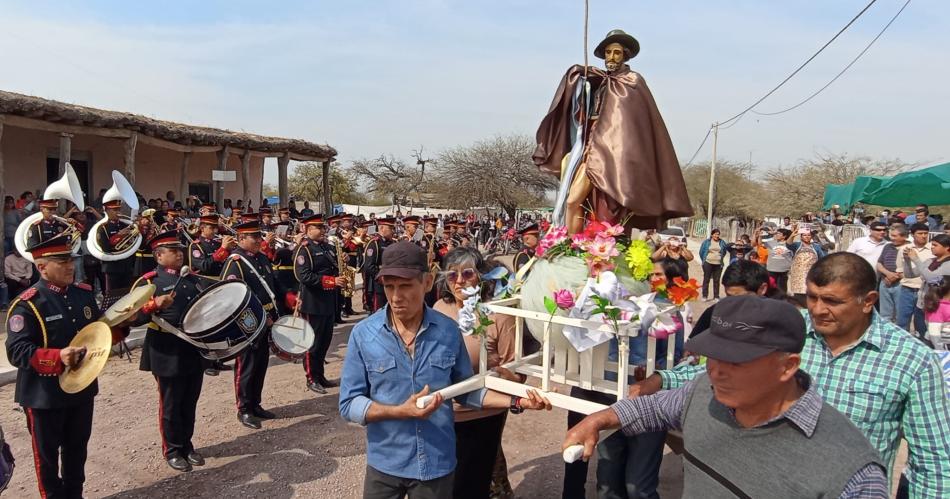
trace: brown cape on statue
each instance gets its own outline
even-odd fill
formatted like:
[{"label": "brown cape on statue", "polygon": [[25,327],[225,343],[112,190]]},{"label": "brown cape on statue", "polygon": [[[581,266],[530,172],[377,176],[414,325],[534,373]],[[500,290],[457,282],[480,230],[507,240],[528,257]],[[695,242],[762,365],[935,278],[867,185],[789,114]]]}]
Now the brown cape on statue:
[{"label": "brown cape on statue", "polygon": [[[634,38],[620,30],[614,30],[595,48],[594,55],[605,59],[607,70],[589,67],[587,73],[592,103],[590,115],[585,117],[587,132],[580,164],[571,182],[566,207],[566,224],[571,234],[581,231],[589,210],[596,219],[618,223],[625,220],[628,228],[663,228],[667,219],[693,215],[679,164],[668,132],[651,93],[643,77],[624,63],[639,52],[639,45]],[[537,147],[532,159],[542,170],[561,176],[563,164],[572,147],[572,102],[579,83],[584,77],[584,66],[576,65],[570,68],[561,81],[549,110],[537,130]]]}]

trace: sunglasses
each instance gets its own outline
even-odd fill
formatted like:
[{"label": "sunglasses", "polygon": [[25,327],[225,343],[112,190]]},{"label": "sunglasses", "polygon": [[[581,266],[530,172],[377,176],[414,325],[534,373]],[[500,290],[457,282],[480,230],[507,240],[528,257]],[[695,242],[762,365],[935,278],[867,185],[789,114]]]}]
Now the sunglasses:
[{"label": "sunglasses", "polygon": [[475,279],[478,275],[477,270],[469,268],[461,271],[462,272],[451,270],[444,273],[446,280],[450,282],[454,282],[457,281],[460,274],[464,281],[469,281]]}]

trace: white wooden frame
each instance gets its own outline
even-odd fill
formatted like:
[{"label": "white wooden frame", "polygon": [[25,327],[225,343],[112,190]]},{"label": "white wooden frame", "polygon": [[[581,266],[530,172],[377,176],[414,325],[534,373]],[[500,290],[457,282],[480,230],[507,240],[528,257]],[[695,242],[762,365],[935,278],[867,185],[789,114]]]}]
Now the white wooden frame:
[{"label": "white wooden frame", "polygon": [[[515,361],[502,366],[514,372],[540,379],[540,392],[549,399],[553,406],[589,415],[607,406],[557,393],[552,388],[552,383],[562,384],[613,395],[619,400],[627,396],[629,368],[629,339],[640,334],[640,321],[619,321],[616,333],[611,325],[596,321],[577,319],[556,315],[552,318],[547,313],[519,309],[520,296],[484,304],[494,313],[515,316]],[[502,379],[487,367],[486,339],[482,336],[479,368],[479,372],[472,378],[440,390],[444,398],[452,398],[465,393],[483,388],[487,388],[511,395],[525,397],[530,386]],[[558,349],[551,338],[551,323],[566,326],[576,326],[607,333],[618,338],[618,359],[615,363],[608,360],[609,341],[579,353],[566,341],[558,342]],[[527,356],[523,356],[522,345],[525,318],[544,322],[542,348],[540,352]],[[648,337],[646,376],[650,376],[655,370],[656,338]],[[675,349],[675,341],[668,341],[667,365],[672,366]],[[617,382],[604,379],[604,371],[617,372]],[[425,402],[421,398],[418,402],[423,406],[428,400],[427,396]]]}]

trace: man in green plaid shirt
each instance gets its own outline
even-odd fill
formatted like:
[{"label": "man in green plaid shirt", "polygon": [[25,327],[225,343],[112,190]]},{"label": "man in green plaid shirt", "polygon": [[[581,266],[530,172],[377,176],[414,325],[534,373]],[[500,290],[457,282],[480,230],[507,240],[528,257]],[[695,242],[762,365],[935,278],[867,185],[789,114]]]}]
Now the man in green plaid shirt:
[{"label": "man in green plaid shirt", "polygon": [[[849,417],[879,451],[891,474],[901,436],[907,440],[909,454],[907,466],[911,498],[950,498],[950,400],[936,353],[915,339],[906,331],[880,318],[874,310],[876,275],[866,261],[851,253],[836,253],[819,260],[808,274],[807,312],[803,311],[808,329],[800,367],[809,373],[825,401]],[[631,389],[631,396],[648,394],[658,390],[676,388],[706,369],[700,365],[681,365],[672,370],[661,371]]]}]

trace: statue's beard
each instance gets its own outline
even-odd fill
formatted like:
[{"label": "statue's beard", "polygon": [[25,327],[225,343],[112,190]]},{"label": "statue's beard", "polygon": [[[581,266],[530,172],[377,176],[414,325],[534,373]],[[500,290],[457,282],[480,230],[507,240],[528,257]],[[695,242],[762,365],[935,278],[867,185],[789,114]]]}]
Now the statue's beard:
[{"label": "statue's beard", "polygon": [[605,66],[608,72],[614,72],[621,68],[623,64],[619,63],[611,62],[606,62]]}]

